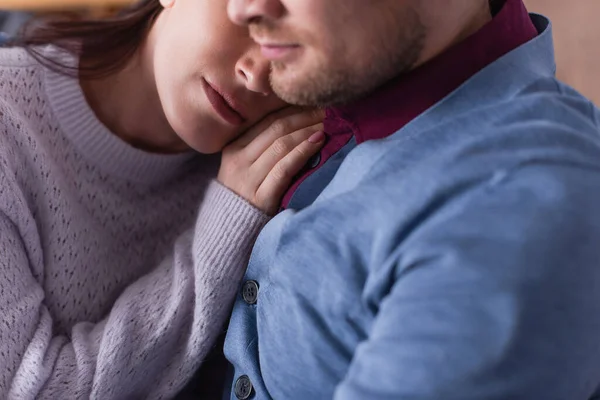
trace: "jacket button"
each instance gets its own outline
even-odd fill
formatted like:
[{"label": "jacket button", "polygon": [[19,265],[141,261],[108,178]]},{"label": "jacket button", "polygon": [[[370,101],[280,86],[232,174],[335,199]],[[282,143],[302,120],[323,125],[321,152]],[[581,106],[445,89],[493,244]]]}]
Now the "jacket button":
[{"label": "jacket button", "polygon": [[258,296],[259,286],[257,282],[253,280],[249,280],[243,284],[242,293],[243,300],[250,305],[256,304]]},{"label": "jacket button", "polygon": [[248,376],[243,375],[236,380],[234,388],[234,392],[236,397],[241,400],[245,400],[251,397],[253,390],[253,386]]},{"label": "jacket button", "polygon": [[315,168],[319,165],[321,161],[321,157],[320,153],[317,153],[310,158],[307,163],[307,167],[310,169],[314,169]]}]

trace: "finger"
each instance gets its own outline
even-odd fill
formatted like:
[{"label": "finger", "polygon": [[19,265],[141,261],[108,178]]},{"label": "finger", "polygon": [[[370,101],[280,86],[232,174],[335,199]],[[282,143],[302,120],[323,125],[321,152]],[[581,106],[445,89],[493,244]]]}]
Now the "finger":
[{"label": "finger", "polygon": [[292,152],[302,143],[306,141],[315,133],[323,130],[323,124],[319,123],[296,131],[275,140],[257,159],[250,167],[251,174],[256,177],[262,182],[276,165],[285,157]]},{"label": "finger", "polygon": [[254,140],[249,143],[243,151],[247,159],[251,161],[255,161],[277,140],[288,135],[319,123],[322,123],[324,115],[322,110],[311,110],[295,114],[276,120],[265,130],[257,135]]},{"label": "finger", "polygon": [[310,136],[316,139],[315,141],[304,140],[290,152],[281,159],[270,171],[263,182],[259,187],[255,196],[263,201],[269,211],[276,212],[282,197],[290,185],[292,180],[302,169],[311,157],[317,153],[322,147],[325,142],[323,133],[320,131]]},{"label": "finger", "polygon": [[301,113],[307,110],[303,108],[294,106],[288,106],[278,110],[269,114],[260,121],[251,127],[239,137],[230,144],[241,147],[245,147],[259,135],[268,129],[276,120],[283,119],[292,115]]}]

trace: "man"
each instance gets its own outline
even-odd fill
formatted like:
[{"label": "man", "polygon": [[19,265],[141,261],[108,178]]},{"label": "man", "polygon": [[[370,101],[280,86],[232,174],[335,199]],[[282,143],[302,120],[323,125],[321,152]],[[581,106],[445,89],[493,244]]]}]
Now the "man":
[{"label": "man", "polygon": [[294,104],[327,106],[325,130],[329,142],[284,198],[283,211],[267,225],[255,245],[246,277],[235,305],[226,340],[225,353],[234,368],[231,399],[438,399],[583,400],[600,395],[600,166],[599,113],[589,101],[555,79],[550,26],[544,17],[528,14],[521,0],[229,0],[229,15],[236,23],[247,24],[264,55],[272,61],[272,85],[280,97]]}]

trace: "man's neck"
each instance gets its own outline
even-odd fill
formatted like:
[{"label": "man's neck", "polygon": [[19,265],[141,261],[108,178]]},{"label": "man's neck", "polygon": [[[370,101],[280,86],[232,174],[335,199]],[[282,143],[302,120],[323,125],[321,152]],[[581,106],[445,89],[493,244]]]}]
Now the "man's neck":
[{"label": "man's neck", "polygon": [[[478,7],[472,9],[470,13],[462,13],[449,25],[446,21],[450,20],[441,12],[432,18],[432,25],[434,28],[429,31],[429,42],[424,49],[419,60],[414,67],[416,68],[426,63],[435,58],[449,49],[462,42],[477,32],[492,20],[492,14],[490,10],[491,3],[484,2],[480,2]],[[499,1],[503,4],[505,0]]]}]

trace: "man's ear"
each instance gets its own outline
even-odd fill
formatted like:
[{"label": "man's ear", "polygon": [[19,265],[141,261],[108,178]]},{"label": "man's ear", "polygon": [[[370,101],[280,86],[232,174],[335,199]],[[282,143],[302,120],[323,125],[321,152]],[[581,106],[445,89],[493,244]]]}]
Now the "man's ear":
[{"label": "man's ear", "polygon": [[166,9],[171,8],[172,8],[176,1],[177,0],[160,0],[161,5]]}]

